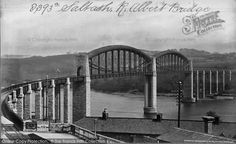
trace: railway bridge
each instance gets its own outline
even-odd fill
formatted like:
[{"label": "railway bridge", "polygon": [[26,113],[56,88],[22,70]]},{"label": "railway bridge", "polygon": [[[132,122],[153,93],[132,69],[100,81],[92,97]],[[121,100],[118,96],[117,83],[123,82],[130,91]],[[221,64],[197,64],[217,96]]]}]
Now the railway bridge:
[{"label": "railway bridge", "polygon": [[193,67],[193,62],[177,51],[168,50],[157,54],[157,55],[150,56],[138,49],[129,46],[119,45],[112,45],[96,49],[88,53],[81,53],[75,56],[76,62],[76,66],[75,71],[76,75],[67,77],[54,78],[50,78],[22,83],[18,84],[2,89],[2,94],[8,95],[3,102],[7,105],[8,111],[3,113],[6,118],[13,119],[8,114],[15,115],[14,119],[19,119],[20,121],[32,119],[41,120],[49,120],[53,122],[68,123],[73,123],[84,117],[89,116],[91,110],[90,106],[91,90],[90,85],[92,79],[103,79],[112,77],[141,76],[145,77],[144,86],[144,114],[154,114],[158,112],[156,98],[158,90],[157,81],[160,75],[170,73],[174,73],[179,75],[178,79],[183,81],[184,85],[184,95],[183,102],[195,102],[200,99],[204,99],[206,95],[211,95],[225,90],[226,86],[231,80],[231,71],[221,70],[198,70]]}]

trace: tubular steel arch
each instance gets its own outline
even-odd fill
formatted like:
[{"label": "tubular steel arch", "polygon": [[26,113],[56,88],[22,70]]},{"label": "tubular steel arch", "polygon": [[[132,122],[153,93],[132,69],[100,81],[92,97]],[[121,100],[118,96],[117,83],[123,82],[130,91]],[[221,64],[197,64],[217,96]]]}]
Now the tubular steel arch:
[{"label": "tubular steel arch", "polygon": [[157,66],[157,71],[186,71],[190,71],[191,68],[190,63],[190,62],[187,57],[186,57],[182,54],[176,51],[172,50],[166,50],[168,51],[164,51],[156,55],[155,54]]},{"label": "tubular steel arch", "polygon": [[140,50],[137,49],[129,46],[119,45],[110,45],[112,46],[107,46],[94,50],[89,53],[90,76],[93,78],[114,77],[118,76],[133,75],[137,75],[141,74],[146,73],[148,72],[146,68],[151,62],[151,58],[146,54]]}]

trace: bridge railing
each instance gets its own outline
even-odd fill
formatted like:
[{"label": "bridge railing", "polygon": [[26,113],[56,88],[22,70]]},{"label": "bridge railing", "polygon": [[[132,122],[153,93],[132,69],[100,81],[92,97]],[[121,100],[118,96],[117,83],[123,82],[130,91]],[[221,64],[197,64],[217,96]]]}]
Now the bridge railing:
[{"label": "bridge railing", "polygon": [[65,83],[67,78],[70,78],[71,81],[75,81],[83,77],[81,76],[65,76],[63,77],[57,77],[45,79],[41,79],[30,81],[17,84],[12,84],[12,85],[7,87],[1,88],[1,94],[17,89],[20,87],[27,86],[29,84],[35,84],[39,82],[46,83],[48,81],[55,80],[56,83]]},{"label": "bridge railing", "polygon": [[88,142],[95,143],[123,143],[125,142],[115,139],[102,135],[96,133],[89,130],[83,128],[79,126],[73,124],[69,124],[69,125],[63,127],[63,131],[66,131],[71,133],[76,136],[77,136],[82,139]]}]

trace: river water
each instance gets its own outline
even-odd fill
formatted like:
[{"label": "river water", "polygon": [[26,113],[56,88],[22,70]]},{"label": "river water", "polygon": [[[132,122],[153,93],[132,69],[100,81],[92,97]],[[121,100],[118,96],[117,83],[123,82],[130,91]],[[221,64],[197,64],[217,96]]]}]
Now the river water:
[{"label": "river water", "polygon": [[[104,108],[108,108],[109,116],[114,117],[125,117],[142,118],[144,117],[143,112],[144,100],[143,95],[123,93],[116,93],[111,94],[92,91],[91,94],[91,116],[100,116]],[[204,100],[196,102],[198,103],[181,104],[181,119],[188,120],[202,120],[201,116],[204,116],[209,110],[214,111],[220,116],[222,121],[232,122],[236,122],[236,99],[230,100],[229,99],[225,100],[207,99],[209,100]],[[163,114],[163,118],[168,119],[177,119],[177,112],[176,97],[161,96],[157,96],[157,103],[158,111]]]}]

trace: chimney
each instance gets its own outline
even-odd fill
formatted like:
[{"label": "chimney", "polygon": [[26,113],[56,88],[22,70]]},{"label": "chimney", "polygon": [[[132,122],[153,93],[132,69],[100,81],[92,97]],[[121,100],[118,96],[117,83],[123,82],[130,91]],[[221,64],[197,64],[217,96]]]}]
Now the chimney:
[{"label": "chimney", "polygon": [[203,116],[202,118],[204,122],[204,132],[208,134],[212,134],[212,131],[213,127],[212,129],[213,123],[213,122],[215,118],[211,116]]}]

